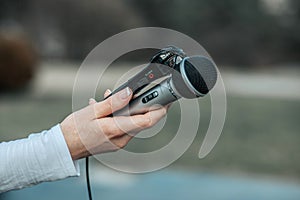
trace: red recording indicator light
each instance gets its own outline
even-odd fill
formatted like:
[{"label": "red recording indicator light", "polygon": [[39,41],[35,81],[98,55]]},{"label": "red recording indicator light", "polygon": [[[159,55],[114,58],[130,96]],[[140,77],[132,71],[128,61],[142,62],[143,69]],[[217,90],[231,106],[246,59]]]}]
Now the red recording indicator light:
[{"label": "red recording indicator light", "polygon": [[154,74],[152,73],[147,76],[151,79],[154,78]]}]

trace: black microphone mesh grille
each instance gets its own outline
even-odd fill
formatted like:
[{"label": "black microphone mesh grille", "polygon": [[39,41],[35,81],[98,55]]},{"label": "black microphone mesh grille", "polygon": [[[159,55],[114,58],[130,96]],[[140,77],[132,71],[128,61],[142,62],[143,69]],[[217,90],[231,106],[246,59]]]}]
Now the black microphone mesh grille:
[{"label": "black microphone mesh grille", "polygon": [[188,80],[196,90],[202,94],[207,94],[214,86],[216,82],[217,78],[217,73],[216,68],[213,62],[209,59],[205,57],[195,56],[196,57],[191,57],[186,60],[184,67],[186,75],[188,79]]},{"label": "black microphone mesh grille", "polygon": [[213,62],[213,61],[206,57],[202,56],[195,56],[184,59],[181,64],[176,66],[173,74],[172,75],[172,82],[175,87],[177,91],[182,97],[189,98],[196,98],[200,96],[203,96],[209,92],[214,86],[217,80],[217,71],[216,67]]}]

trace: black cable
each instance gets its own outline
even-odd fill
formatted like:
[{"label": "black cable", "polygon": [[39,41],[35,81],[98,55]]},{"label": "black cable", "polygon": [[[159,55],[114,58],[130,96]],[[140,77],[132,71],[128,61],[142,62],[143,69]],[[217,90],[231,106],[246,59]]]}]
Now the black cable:
[{"label": "black cable", "polygon": [[[89,157],[86,157],[86,178],[87,188],[88,192],[89,200],[92,200],[92,196],[90,180],[89,175]],[[176,54],[177,50],[177,47],[175,47],[176,49],[175,54],[174,51],[172,55],[171,53],[167,58],[164,58],[168,60],[166,61],[170,63],[170,60],[173,58],[174,54],[177,56],[175,57],[179,56],[183,57],[186,55],[181,55],[177,53]],[[108,98],[115,93],[120,90],[125,88],[126,84],[125,82],[124,86],[125,85],[124,87],[120,86],[119,89],[117,89],[114,91],[109,95],[104,98],[104,100]],[[138,91],[136,90],[132,88],[131,88],[133,91],[133,93],[135,93]],[[161,53],[160,51],[158,54],[153,57],[157,57],[157,55]],[[151,59],[151,62],[153,62],[153,59]],[[173,48],[172,46],[171,48]],[[176,60],[175,58],[174,60]],[[162,62],[161,60],[160,62]]]},{"label": "black cable", "polygon": [[86,157],[86,178],[87,188],[88,192],[89,200],[92,200],[92,195],[90,182],[89,175],[89,157]]}]

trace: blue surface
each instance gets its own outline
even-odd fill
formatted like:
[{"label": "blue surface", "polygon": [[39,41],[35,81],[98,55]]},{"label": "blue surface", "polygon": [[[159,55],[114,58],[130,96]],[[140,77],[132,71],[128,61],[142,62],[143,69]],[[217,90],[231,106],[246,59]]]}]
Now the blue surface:
[{"label": "blue surface", "polygon": [[[216,174],[193,173],[163,170],[158,172],[141,175],[126,175],[125,179],[116,180],[116,175],[112,176],[110,184],[93,180],[98,177],[90,177],[93,181],[93,189],[94,199],[99,199],[112,200],[116,199],[129,200],[137,199],[150,200],[156,199],[173,200],[186,199],[191,200],[195,199],[208,200],[294,200],[300,200],[300,186],[296,184],[291,184],[282,182],[278,182],[245,178],[215,175]],[[35,200],[33,199],[54,200],[64,199],[81,200],[87,199],[86,187],[85,185],[84,176],[77,178],[71,178],[61,181],[49,183],[44,183],[34,187],[16,191],[9,192],[3,195],[1,199],[9,200],[26,199]],[[119,182],[123,184],[115,184]]]}]

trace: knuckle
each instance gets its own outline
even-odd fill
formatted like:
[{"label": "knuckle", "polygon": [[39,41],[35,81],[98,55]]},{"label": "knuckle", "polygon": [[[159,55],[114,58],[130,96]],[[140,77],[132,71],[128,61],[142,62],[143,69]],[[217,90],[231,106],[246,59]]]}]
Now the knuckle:
[{"label": "knuckle", "polygon": [[120,143],[118,147],[122,149],[123,148],[127,145],[125,144],[127,143],[124,142]]},{"label": "knuckle", "polygon": [[120,129],[117,128],[110,119],[108,120],[99,120],[98,123],[99,129],[109,140],[122,134],[120,130]]},{"label": "knuckle", "polygon": [[167,108],[163,108],[162,111],[163,116],[165,116],[167,113]]},{"label": "knuckle", "polygon": [[109,99],[105,100],[104,103],[104,108],[102,108],[108,111],[111,111],[112,109],[112,101],[110,97]]},{"label": "knuckle", "polygon": [[119,141],[117,146],[122,149],[123,148],[127,145],[128,141],[125,140],[121,140]]},{"label": "knuckle", "polygon": [[121,104],[120,106],[121,102],[117,97],[115,94],[114,97],[113,95],[111,99],[110,97],[110,104],[112,108],[116,109],[121,106]]},{"label": "knuckle", "polygon": [[97,122],[98,126],[98,133],[103,135],[109,139],[110,137],[110,133],[109,135],[110,131],[109,130],[110,128],[108,124],[103,122],[103,121],[100,120]]},{"label": "knuckle", "polygon": [[145,128],[150,127],[153,125],[151,117],[149,113],[145,114],[143,119],[142,126],[143,127]]},{"label": "knuckle", "polygon": [[124,134],[122,130],[114,126],[110,126],[106,125],[108,127],[106,133],[107,131],[107,135],[109,139],[112,139],[120,136]]},{"label": "knuckle", "polygon": [[122,136],[122,137],[115,140],[114,141],[114,146],[115,144],[116,150],[118,150],[124,148],[129,142],[132,138],[132,136],[130,135],[126,135]]},{"label": "knuckle", "polygon": [[117,128],[116,127],[113,131],[112,129],[112,134],[114,137],[118,137],[123,135],[124,133],[121,129]]},{"label": "knuckle", "polygon": [[124,134],[126,132],[125,127],[123,127],[120,119],[112,118],[113,122],[112,123],[112,130],[111,130],[115,136],[120,136]]}]

